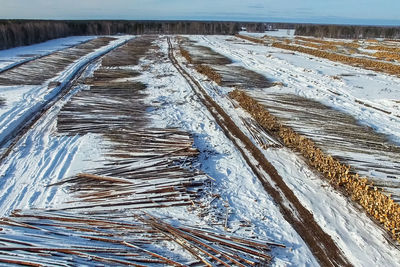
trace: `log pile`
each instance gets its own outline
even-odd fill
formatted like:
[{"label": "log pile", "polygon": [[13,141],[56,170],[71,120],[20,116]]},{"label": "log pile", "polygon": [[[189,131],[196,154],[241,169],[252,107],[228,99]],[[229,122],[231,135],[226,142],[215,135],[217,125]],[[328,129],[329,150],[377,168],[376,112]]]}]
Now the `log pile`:
[{"label": "log pile", "polygon": [[0,74],[0,85],[41,85],[47,81],[57,76],[62,71],[68,68],[68,66],[81,58],[98,49],[107,45],[115,39],[110,37],[100,37],[102,38],[97,38],[76,46],[60,50],[51,54],[29,62]]},{"label": "log pile", "polygon": [[[111,216],[88,216],[84,214],[37,210],[24,212],[17,210],[8,218],[0,219],[0,263],[33,266],[62,266],[100,264],[130,266],[182,266],[195,265],[252,266],[269,263],[272,257],[267,254],[273,247],[284,247],[283,245],[273,242],[250,239],[223,233],[207,228],[172,224],[162,219],[140,212],[122,220]],[[176,257],[170,247],[182,248],[188,254]]]},{"label": "log pile", "polygon": [[322,173],[324,177],[328,179],[331,184],[344,189],[351,197],[355,201],[362,205],[367,212],[378,221],[383,224],[384,228],[389,231],[394,239],[400,242],[400,205],[396,203],[392,199],[370,183],[367,178],[360,178],[358,174],[350,173],[350,167],[329,155],[327,155],[319,149],[313,141],[297,133],[287,126],[283,125],[260,104],[258,102],[241,91],[236,90],[230,93],[230,97],[236,100],[244,110],[250,113],[257,122],[271,133],[275,137],[282,141],[284,145],[301,154],[306,160],[307,164]]},{"label": "log pile", "polygon": [[219,85],[221,85],[222,81],[222,79],[221,75],[214,70],[214,69],[207,65],[202,64],[198,64],[195,68],[197,72],[206,76],[211,80],[216,82]]},{"label": "log pile", "polygon": [[323,51],[313,49],[304,47],[283,44],[283,43],[276,42],[271,45],[277,48],[283,49],[300,52],[338,62],[364,68],[386,73],[394,75],[400,75],[400,65],[390,64],[392,63],[381,62],[364,58],[359,58]]},{"label": "log pile", "polygon": [[236,34],[235,36],[239,38],[247,40],[252,42],[261,44],[265,44],[265,42],[263,40],[256,38],[244,35]]},{"label": "log pile", "polygon": [[[309,47],[319,49],[328,50],[332,50],[336,51],[337,50],[337,46],[333,45],[325,44],[319,44],[311,42],[300,41],[296,41],[295,44]],[[287,44],[286,41],[285,43]]]},{"label": "log pile", "polygon": [[301,40],[301,41],[317,43],[326,45],[331,46],[339,46],[355,48],[359,48],[360,46],[360,45],[357,41],[353,42],[332,41],[329,41],[320,39],[312,38],[300,37],[296,37],[297,40]]},{"label": "log pile", "polygon": [[381,51],[389,52],[394,53],[400,53],[400,47],[395,47],[380,45],[375,45],[371,46],[367,46],[366,49]]},{"label": "log pile", "polygon": [[400,59],[400,54],[398,53],[388,52],[384,51],[374,52],[373,56],[379,59],[383,59],[388,61],[392,61],[394,60],[399,61]]},{"label": "log pile", "polygon": [[268,135],[266,129],[263,128],[258,122],[251,118],[241,118],[243,124],[249,132],[257,144],[258,143],[263,149],[272,148],[281,148],[282,144],[270,135]]},{"label": "log pile", "polygon": [[186,50],[182,47],[180,47],[180,52],[182,56],[186,59],[189,64],[192,64],[193,62],[193,61],[188,51]]},{"label": "log pile", "polygon": [[90,210],[91,213],[102,214],[109,211],[134,210],[139,210],[180,206],[192,206],[197,202],[203,191],[204,186],[209,182],[209,178],[203,173],[199,171],[187,169],[175,164],[168,160],[162,158],[159,160],[148,160],[140,162],[120,164],[116,167],[105,168],[88,173],[81,173],[72,177],[66,178],[50,186],[64,186],[66,190],[74,199],[52,210],[73,210],[86,211]]}]

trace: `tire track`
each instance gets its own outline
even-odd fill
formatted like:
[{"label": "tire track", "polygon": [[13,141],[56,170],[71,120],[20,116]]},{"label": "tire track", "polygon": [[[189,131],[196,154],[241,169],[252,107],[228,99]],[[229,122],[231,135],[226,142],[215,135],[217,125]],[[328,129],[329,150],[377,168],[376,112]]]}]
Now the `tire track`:
[{"label": "tire track", "polygon": [[173,47],[170,38],[168,38],[168,55],[171,62],[178,71],[185,79],[193,90],[196,95],[207,108],[225,134],[234,144],[256,176],[258,177],[267,193],[273,197],[285,219],[289,222],[306,243],[315,257],[322,266],[351,266],[351,264],[329,235],[324,232],[314,219],[312,213],[303,206],[298,199],[285,183],[271,163],[267,160],[263,154],[240,129],[225,112],[206,92],[199,82],[187,73],[180,65],[174,56]]},{"label": "tire track", "polygon": [[90,39],[76,44],[70,45],[68,45],[62,48],[46,53],[39,55],[34,56],[29,58],[27,58],[21,61],[13,63],[7,66],[2,69],[0,69],[0,74],[11,70],[19,67],[33,61],[52,55],[56,53],[78,45],[81,45],[89,42],[93,39]]},{"label": "tire track", "polygon": [[24,119],[20,121],[13,131],[4,138],[0,143],[0,148],[3,148],[3,152],[0,156],[0,166],[11,152],[20,139],[28,132],[43,115],[61,99],[72,90],[76,82],[89,65],[98,60],[110,52],[122,46],[127,43],[130,39],[122,42],[114,46],[103,51],[98,55],[89,60],[81,66],[77,68],[74,72],[72,77],[61,87],[58,93],[51,97],[37,108],[37,112],[28,116]]}]

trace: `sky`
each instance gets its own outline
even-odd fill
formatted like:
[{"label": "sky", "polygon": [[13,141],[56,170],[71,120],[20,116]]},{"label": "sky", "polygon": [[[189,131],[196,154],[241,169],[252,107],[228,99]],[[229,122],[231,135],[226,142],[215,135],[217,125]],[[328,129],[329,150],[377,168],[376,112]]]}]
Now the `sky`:
[{"label": "sky", "polygon": [[311,23],[384,25],[393,25],[400,26],[400,0],[247,0],[122,0],[0,0],[0,19],[101,19],[142,20],[224,20],[247,21],[284,22]]}]

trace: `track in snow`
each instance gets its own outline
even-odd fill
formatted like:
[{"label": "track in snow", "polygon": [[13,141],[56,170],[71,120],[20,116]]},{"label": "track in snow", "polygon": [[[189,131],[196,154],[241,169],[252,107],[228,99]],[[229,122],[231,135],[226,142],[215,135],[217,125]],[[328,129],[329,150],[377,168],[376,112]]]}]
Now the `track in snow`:
[{"label": "track in snow", "polygon": [[224,111],[206,92],[197,80],[196,80],[182,68],[174,56],[172,43],[168,37],[169,53],[169,57],[172,63],[178,71],[186,80],[201,101],[207,108],[226,135],[235,145],[242,155],[251,169],[261,182],[266,190],[275,200],[285,218],[294,228],[304,240],[318,261],[325,266],[349,266],[351,264],[343,254],[329,235],[326,234],[314,219],[312,214],[303,206],[294,194],[283,181],[272,164],[269,163],[263,154],[239,128]]},{"label": "track in snow", "polygon": [[125,44],[129,40],[127,40],[117,45],[103,51],[101,53],[87,61],[87,62],[77,68],[69,79],[61,85],[61,87],[57,94],[55,94],[48,99],[39,106],[34,114],[31,114],[24,119],[20,121],[13,131],[8,134],[4,139],[0,141],[0,148],[2,149],[2,153],[0,156],[0,165],[5,160],[12,151],[14,147],[18,142],[35,123],[53,106],[64,96],[71,90],[76,82],[88,66],[102,57],[108,53]]}]

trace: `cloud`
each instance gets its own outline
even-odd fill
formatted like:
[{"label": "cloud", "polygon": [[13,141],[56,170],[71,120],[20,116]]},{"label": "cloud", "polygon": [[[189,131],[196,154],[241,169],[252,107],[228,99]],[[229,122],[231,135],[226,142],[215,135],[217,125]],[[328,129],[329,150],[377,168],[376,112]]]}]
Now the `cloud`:
[{"label": "cloud", "polygon": [[398,10],[400,10],[400,0],[386,0],[382,1],[370,0],[337,0],[333,1],[309,0],[288,0],[284,1],[268,0],[206,0],[198,1],[176,0],[115,0],[111,1],[87,0],[0,0],[0,18],[25,18],[48,19],[136,19],[144,20],[163,19],[232,20],[265,21],[278,21],[329,23],[333,21],[356,21],[374,23],[378,21],[398,21]]}]

